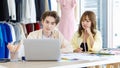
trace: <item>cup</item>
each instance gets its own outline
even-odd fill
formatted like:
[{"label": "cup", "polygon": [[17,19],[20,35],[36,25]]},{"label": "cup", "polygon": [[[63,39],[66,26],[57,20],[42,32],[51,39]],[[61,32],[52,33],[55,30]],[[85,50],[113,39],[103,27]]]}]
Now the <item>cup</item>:
[{"label": "cup", "polygon": [[17,62],[18,60],[18,52],[10,52],[10,61],[13,62]]},{"label": "cup", "polygon": [[26,59],[25,60],[25,56],[22,56],[21,58],[24,63]]}]

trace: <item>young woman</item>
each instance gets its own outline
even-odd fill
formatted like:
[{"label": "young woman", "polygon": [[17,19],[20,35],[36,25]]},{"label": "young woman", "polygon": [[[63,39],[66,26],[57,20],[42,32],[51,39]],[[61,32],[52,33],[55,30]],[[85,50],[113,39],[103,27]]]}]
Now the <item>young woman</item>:
[{"label": "young woman", "polygon": [[75,52],[79,53],[80,52],[95,52],[99,51],[102,47],[102,39],[101,34],[96,28],[96,16],[94,12],[90,11],[85,11],[82,16],[80,20],[78,31],[75,33],[72,39],[72,43],[74,51]]}]

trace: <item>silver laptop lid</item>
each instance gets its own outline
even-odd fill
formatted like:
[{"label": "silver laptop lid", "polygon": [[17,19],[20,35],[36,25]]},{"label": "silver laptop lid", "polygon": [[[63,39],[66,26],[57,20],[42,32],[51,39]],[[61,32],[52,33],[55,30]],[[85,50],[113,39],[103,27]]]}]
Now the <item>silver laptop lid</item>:
[{"label": "silver laptop lid", "polygon": [[53,39],[25,39],[23,44],[25,49],[25,56],[26,60],[59,60],[60,58],[60,45],[59,40]]}]

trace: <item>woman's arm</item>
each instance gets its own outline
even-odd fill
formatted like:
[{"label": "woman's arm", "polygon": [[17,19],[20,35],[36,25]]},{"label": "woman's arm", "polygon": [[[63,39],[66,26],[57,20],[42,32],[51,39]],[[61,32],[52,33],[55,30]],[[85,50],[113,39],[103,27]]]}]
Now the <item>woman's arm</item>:
[{"label": "woman's arm", "polygon": [[73,52],[78,52],[76,53],[82,52],[82,48],[80,48],[80,43],[82,42],[82,38],[81,40],[79,36],[77,35],[80,35],[76,32],[73,37],[71,41],[72,47],[73,45]]},{"label": "woman's arm", "polygon": [[98,30],[95,36],[94,43],[92,49],[92,51],[97,52],[102,49],[102,36],[100,32]]}]

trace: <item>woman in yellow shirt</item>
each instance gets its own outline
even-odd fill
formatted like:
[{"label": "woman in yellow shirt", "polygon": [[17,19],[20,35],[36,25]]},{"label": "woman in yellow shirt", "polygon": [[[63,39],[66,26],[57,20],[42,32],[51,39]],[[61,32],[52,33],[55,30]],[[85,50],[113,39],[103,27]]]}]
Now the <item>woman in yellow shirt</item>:
[{"label": "woman in yellow shirt", "polygon": [[75,52],[79,53],[80,52],[98,52],[102,47],[102,39],[101,34],[96,28],[96,16],[94,12],[90,11],[85,11],[82,16],[80,20],[78,31],[75,33],[72,39],[72,43],[74,51]]}]

